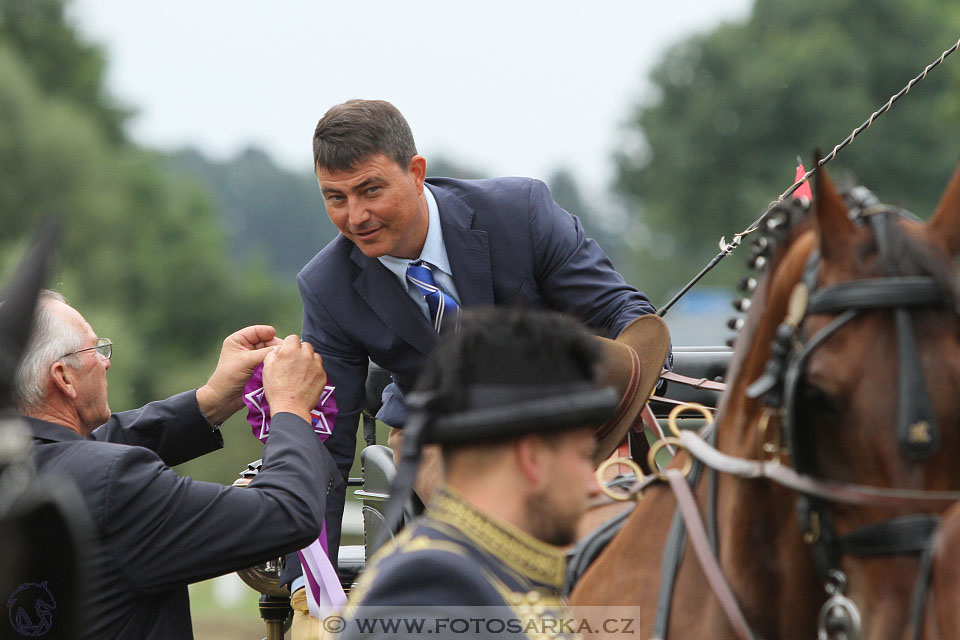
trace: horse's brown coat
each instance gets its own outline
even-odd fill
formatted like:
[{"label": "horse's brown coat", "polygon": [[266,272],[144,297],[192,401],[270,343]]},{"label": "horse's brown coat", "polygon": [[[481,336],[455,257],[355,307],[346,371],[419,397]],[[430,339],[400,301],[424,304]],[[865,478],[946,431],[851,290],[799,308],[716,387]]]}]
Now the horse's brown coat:
[{"label": "horse's brown coat", "polygon": [[[954,308],[920,309],[912,313],[923,370],[943,438],[938,452],[925,462],[909,462],[900,451],[895,436],[898,364],[893,314],[886,310],[863,312],[811,355],[806,381],[830,402],[807,407],[810,422],[797,425],[812,440],[822,477],[867,485],[921,489],[960,489],[960,392],[960,322]],[[719,561],[751,627],[764,638],[815,639],[817,614],[826,597],[795,515],[796,495],[768,481],[738,479],[721,473],[718,480]],[[728,373],[728,389],[719,407],[717,447],[728,454],[753,459],[758,458],[761,403],[745,397],[745,388],[760,376],[769,357],[774,333],[785,315],[787,302],[813,248],[822,252],[819,285],[883,276],[871,229],[851,224],[844,201],[823,171],[819,173],[815,199],[813,229],[799,230],[773,256],[748,313]],[[661,556],[676,503],[665,486],[651,488],[613,540],[577,584],[570,601],[574,606],[627,605],[635,618],[636,638],[650,638],[661,575]],[[847,593],[863,613],[863,640],[908,637],[909,604],[918,565],[917,556],[843,558],[849,585]],[[688,544],[674,589],[668,638],[735,638]],[[922,259],[909,264],[933,265],[952,281],[960,238],[960,172],[958,168],[929,224],[900,223],[908,242],[921,248]],[[836,506],[832,511],[838,533],[916,510]],[[954,623],[960,619],[958,571],[953,567],[935,573],[935,589],[950,590]],[[809,337],[834,317],[820,314],[805,319],[802,332]],[[707,482],[701,481],[696,493],[705,514]],[[960,538],[960,514],[951,535]]]}]

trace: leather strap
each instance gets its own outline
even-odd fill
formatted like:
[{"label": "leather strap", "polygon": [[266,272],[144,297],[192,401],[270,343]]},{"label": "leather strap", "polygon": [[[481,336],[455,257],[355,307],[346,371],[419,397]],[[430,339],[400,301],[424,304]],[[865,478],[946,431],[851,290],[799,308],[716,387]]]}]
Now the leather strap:
[{"label": "leather strap", "polygon": [[938,539],[936,529],[928,539],[928,543],[921,556],[918,572],[911,603],[911,612],[910,619],[913,630],[912,636],[913,640],[921,640],[927,598],[930,588],[930,584],[933,565]]},{"label": "leather strap", "polygon": [[725,577],[719,564],[711,552],[710,545],[693,493],[679,469],[667,469],[664,473],[676,497],[679,509],[689,534],[690,541],[706,577],[739,640],[754,640],[754,636]]},{"label": "leather strap", "polygon": [[[654,624],[652,632],[652,638],[660,640],[666,640],[672,603],[672,598],[677,572],[682,561],[686,542],[686,531],[681,513],[676,509],[674,514],[667,540],[661,559],[661,579]],[[688,484],[693,488],[697,487],[704,464],[695,458],[688,479]],[[704,431],[705,437],[712,442],[716,432],[712,422]],[[711,536],[711,545],[715,541]]]},{"label": "leather strap", "polygon": [[926,550],[933,532],[941,519],[934,515],[908,515],[861,527],[838,539],[841,551],[845,554],[856,556],[897,555],[918,553]]},{"label": "leather strap", "polygon": [[884,309],[936,305],[942,304],[944,299],[939,287],[932,276],[898,276],[892,277],[846,281],[811,291],[806,314],[827,313],[834,313],[851,309]]},{"label": "leather strap", "polygon": [[[912,461],[926,460],[938,450],[941,440],[940,431],[917,348],[917,343],[912,319],[906,310],[899,308],[895,310],[899,365],[897,427],[898,440],[902,451]],[[920,429],[918,434],[913,433],[916,428]]]},{"label": "leather strap", "polygon": [[620,530],[628,516],[633,513],[633,509],[628,509],[603,523],[575,545],[567,555],[568,559],[563,588],[563,595],[568,596],[576,583],[611,540]]},{"label": "leather strap", "polygon": [[685,448],[695,457],[701,460],[709,467],[744,478],[767,478],[797,492],[841,503],[887,507],[915,506],[920,505],[942,508],[945,502],[960,502],[960,491],[918,490],[878,487],[821,480],[798,473],[785,465],[745,459],[724,454],[706,442],[698,434],[684,429],[681,433],[681,440]]},{"label": "leather strap", "polygon": [[686,543],[686,532],[681,513],[677,509],[674,513],[666,544],[661,559],[661,580],[656,607],[654,624],[651,635],[651,640],[666,640],[671,610],[673,591],[676,580],[676,575],[681,564]]},{"label": "leather strap", "polygon": [[670,371],[663,371],[659,377],[668,381],[686,385],[698,389],[704,389],[722,392],[726,390],[726,383],[714,381],[703,378],[695,378],[686,376]]},{"label": "leather strap", "polygon": [[[658,440],[664,440],[666,436],[651,409],[649,403],[647,403],[641,413],[641,418],[646,427],[652,431]],[[672,445],[667,444],[666,447],[672,457],[676,452]],[[681,405],[686,403],[677,403]]]}]

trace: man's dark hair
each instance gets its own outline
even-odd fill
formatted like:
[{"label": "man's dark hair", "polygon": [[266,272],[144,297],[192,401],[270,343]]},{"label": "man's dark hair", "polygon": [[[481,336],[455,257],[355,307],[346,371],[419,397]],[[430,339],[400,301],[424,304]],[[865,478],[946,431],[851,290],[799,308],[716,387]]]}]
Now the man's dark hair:
[{"label": "man's dark hair", "polygon": [[429,357],[416,385],[416,390],[429,392],[433,398],[430,405],[439,413],[457,412],[466,408],[468,388],[479,385],[522,386],[593,382],[602,353],[598,342],[578,321],[557,312],[495,309],[491,308],[462,311],[459,331],[444,336]]},{"label": "man's dark hair", "polygon": [[411,159],[417,152],[412,132],[406,120],[395,106],[386,101],[354,99],[330,108],[317,124],[313,138],[314,168],[333,172],[350,171],[362,162],[378,154],[384,154],[405,169]]}]

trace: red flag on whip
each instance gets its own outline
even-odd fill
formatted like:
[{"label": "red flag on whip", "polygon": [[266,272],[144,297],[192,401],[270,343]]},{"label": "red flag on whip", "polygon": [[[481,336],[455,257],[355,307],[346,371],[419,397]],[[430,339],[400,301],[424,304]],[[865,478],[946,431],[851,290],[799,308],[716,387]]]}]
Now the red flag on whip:
[{"label": "red flag on whip", "polygon": [[[805,182],[795,190],[792,195],[793,199],[801,199],[806,198],[808,202],[813,202],[812,193],[809,182]],[[801,158],[798,155],[797,160],[797,166],[795,178],[795,182],[801,180],[806,174]]]}]

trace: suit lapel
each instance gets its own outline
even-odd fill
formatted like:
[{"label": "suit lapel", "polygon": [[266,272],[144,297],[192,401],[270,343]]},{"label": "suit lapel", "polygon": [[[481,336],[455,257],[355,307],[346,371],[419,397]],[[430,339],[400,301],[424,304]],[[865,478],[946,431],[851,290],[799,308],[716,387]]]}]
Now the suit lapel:
[{"label": "suit lapel", "polygon": [[436,341],[437,335],[427,319],[391,272],[377,260],[368,258],[355,245],[351,252],[351,260],[359,266],[360,272],[354,283],[354,289],[378,317],[399,337],[424,354],[429,353]]},{"label": "suit lapel", "polygon": [[494,305],[493,283],[487,234],[485,231],[471,229],[474,211],[459,199],[451,196],[441,188],[434,185],[429,185],[439,208],[444,243],[462,306],[477,306]]}]

